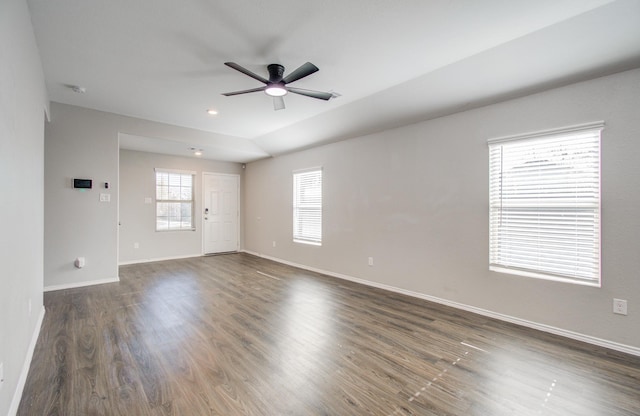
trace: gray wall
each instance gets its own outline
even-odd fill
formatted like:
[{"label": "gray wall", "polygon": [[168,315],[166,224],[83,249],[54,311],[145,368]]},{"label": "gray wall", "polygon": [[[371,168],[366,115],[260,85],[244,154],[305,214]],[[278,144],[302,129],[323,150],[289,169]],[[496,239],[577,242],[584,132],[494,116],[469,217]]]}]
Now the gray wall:
[{"label": "gray wall", "polygon": [[32,350],[39,330],[40,319],[44,313],[42,293],[43,283],[43,165],[45,109],[48,105],[42,68],[26,1],[22,0],[2,0],[0,4],[0,175],[2,179],[2,201],[0,205],[0,217],[2,221],[2,230],[0,240],[0,262],[2,270],[0,277],[0,361],[4,368],[4,381],[0,388],[0,414],[4,415],[15,412],[24,384]]},{"label": "gray wall", "polygon": [[[45,202],[44,277],[45,290],[92,284],[118,279],[118,193],[119,133],[170,140],[177,137],[187,140],[201,141],[209,136],[206,132],[57,103],[51,103],[51,122],[47,124],[45,132]],[[88,178],[94,181],[94,188],[84,192],[72,189],[72,178]],[[80,270],[74,267],[74,260],[81,256],[86,258],[86,266]],[[110,202],[99,202],[100,193],[110,193]],[[110,182],[110,189],[103,189],[104,182]]]},{"label": "gray wall", "polygon": [[[640,162],[640,70],[635,70],[469,111],[276,158],[259,161],[247,165],[245,177],[245,250],[263,255],[412,292],[522,320],[640,349],[640,255]],[[602,288],[596,288],[496,273],[488,271],[488,158],[487,139],[496,137],[585,123],[600,120],[606,121],[602,144]],[[323,166],[323,245],[319,247],[293,243],[291,210],[292,170]],[[612,315],[612,300],[616,297],[629,300],[629,316]],[[374,267],[367,266],[368,256],[374,257]]]},{"label": "gray wall", "polygon": [[[51,122],[47,124],[45,131],[45,229],[44,276],[45,288],[51,289],[118,279],[117,258],[117,212],[118,128],[99,112],[60,104],[51,103]],[[93,179],[93,189],[87,190],[73,189],[72,178]],[[76,257],[85,257],[86,266],[80,270],[73,265]],[[99,202],[99,193],[110,194],[110,202]],[[103,188],[105,182],[109,182],[110,189]]]},{"label": "gray wall", "polygon": [[[240,163],[219,162],[203,159],[181,157],[127,150],[120,150],[120,211],[119,260],[121,264],[161,259],[202,255],[202,216],[198,214],[202,212],[202,172],[208,172],[234,174],[242,175],[243,171]],[[155,232],[155,168],[164,168],[195,171],[195,231],[179,231]],[[152,204],[145,204],[145,198],[151,198]],[[139,243],[139,248],[134,248],[134,243]]]}]

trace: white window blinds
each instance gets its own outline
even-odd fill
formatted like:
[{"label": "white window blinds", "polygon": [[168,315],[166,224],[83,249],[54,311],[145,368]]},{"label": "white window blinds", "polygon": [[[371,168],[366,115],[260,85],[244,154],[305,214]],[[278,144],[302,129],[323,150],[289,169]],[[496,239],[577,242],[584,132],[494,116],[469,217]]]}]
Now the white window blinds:
[{"label": "white window blinds", "polygon": [[490,159],[490,270],[535,277],[564,280],[600,286],[600,134],[604,123],[591,124],[537,134],[489,141]]},{"label": "white window blinds", "polygon": [[321,245],[322,237],[322,169],[315,169],[306,171],[294,172],[293,177],[293,240],[297,242]]},{"label": "white window blinds", "polygon": [[194,194],[193,190],[194,182],[194,172],[166,170],[162,169],[156,169],[156,231],[184,230],[192,230],[195,228],[193,215],[194,205]]}]

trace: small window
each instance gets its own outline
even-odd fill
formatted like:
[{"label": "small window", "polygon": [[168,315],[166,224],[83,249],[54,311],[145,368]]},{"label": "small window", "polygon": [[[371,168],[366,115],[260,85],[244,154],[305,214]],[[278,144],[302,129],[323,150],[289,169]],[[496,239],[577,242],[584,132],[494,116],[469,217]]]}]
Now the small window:
[{"label": "small window", "polygon": [[603,122],[564,129],[489,141],[490,163],[490,270],[526,276],[600,286],[600,139]]},{"label": "small window", "polygon": [[189,172],[170,170],[156,169],[156,231],[187,230],[191,230],[195,229],[193,220],[194,204],[194,172]]},{"label": "small window", "polygon": [[322,169],[314,169],[304,171],[294,172],[293,177],[293,242],[321,245],[322,237]]}]

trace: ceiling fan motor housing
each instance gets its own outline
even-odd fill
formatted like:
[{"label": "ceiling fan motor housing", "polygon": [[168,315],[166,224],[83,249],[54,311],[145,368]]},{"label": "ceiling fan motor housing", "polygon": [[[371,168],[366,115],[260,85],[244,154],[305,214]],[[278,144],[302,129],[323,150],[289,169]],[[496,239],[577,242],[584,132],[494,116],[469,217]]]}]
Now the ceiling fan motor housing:
[{"label": "ceiling fan motor housing", "polygon": [[269,74],[269,82],[274,83],[280,83],[282,80],[284,76],[284,70],[285,70],[284,66],[283,66],[279,64],[269,64],[267,67]]}]

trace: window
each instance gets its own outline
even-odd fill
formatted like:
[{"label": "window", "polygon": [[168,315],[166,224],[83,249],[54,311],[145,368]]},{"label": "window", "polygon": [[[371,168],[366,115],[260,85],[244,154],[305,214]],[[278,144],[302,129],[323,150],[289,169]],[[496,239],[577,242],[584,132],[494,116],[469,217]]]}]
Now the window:
[{"label": "window", "polygon": [[600,286],[600,135],[604,123],[586,125],[522,136],[489,140],[490,164],[490,269],[500,272]]},{"label": "window", "polygon": [[293,238],[294,242],[321,245],[322,235],[322,169],[315,169],[296,172],[293,175]]},{"label": "window", "polygon": [[195,172],[190,172],[160,169],[156,169],[156,231],[184,230],[191,230],[195,229],[193,219],[194,199],[193,195],[194,177]]}]

